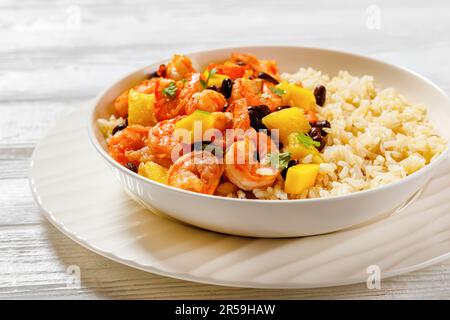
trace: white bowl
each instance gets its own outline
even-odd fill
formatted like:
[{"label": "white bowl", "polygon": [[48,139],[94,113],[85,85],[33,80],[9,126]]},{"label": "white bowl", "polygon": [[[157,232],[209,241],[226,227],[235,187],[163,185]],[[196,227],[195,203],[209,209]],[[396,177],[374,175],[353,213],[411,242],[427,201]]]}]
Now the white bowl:
[{"label": "white bowl", "polygon": [[[112,103],[117,96],[125,90],[145,79],[149,73],[166,60],[158,62],[134,72],[123,78],[99,95],[92,107],[92,112],[88,125],[89,136],[93,145],[110,166],[120,182],[133,198],[148,208],[155,209],[181,221],[206,229],[230,234],[257,237],[290,237],[314,235],[336,231],[360,224],[397,209],[429,182],[435,169],[447,155],[448,148],[431,163],[422,169],[399,181],[380,187],[347,195],[318,199],[290,200],[268,200],[236,199],[200,194],[168,186],[143,178],[122,166],[112,159],[108,153],[105,141],[97,126],[96,119],[108,117],[113,111]],[[429,80],[411,71],[369,58],[348,53],[315,48],[276,46],[226,48],[188,54],[197,68],[205,67],[209,62],[224,60],[233,52],[251,53],[261,58],[277,59],[281,72],[295,72],[300,67],[312,67],[328,74],[335,74],[340,70],[348,70],[352,75],[361,76],[366,74],[374,76],[378,85],[385,87],[394,87],[410,101],[427,105],[429,109],[429,116],[432,122],[447,140],[450,136],[450,103],[445,93]]]}]

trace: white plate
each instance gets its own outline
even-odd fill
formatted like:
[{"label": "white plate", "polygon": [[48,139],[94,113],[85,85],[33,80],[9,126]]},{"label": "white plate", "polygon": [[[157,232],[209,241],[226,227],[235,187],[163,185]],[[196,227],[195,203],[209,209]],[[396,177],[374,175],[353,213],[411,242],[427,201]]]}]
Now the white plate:
[{"label": "white plate", "polygon": [[70,238],[97,253],[116,261],[148,272],[191,281],[231,286],[269,288],[307,288],[340,285],[367,281],[367,267],[374,265],[380,266],[382,279],[422,268],[450,257],[450,160],[444,161],[435,172],[435,177],[416,201],[400,213],[367,226],[325,235],[301,238],[279,239],[261,239],[230,236],[198,229],[152,213],[141,207],[126,195],[108,167],[89,143],[85,127],[87,112],[83,110],[72,114],[61,121],[38,146],[33,154],[30,178],[33,194],[50,222]]}]

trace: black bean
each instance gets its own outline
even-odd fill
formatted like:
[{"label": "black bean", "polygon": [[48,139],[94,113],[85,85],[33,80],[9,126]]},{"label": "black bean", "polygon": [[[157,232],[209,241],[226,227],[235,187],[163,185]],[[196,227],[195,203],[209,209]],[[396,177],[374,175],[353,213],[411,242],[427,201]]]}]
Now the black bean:
[{"label": "black bean", "polygon": [[321,146],[317,147],[318,152],[319,151],[322,151],[324,148],[326,144],[326,140],[323,138],[319,141],[320,145]]},{"label": "black bean", "polygon": [[318,120],[314,125],[315,127],[324,128],[331,128],[331,125],[329,121],[325,120]]},{"label": "black bean", "polygon": [[283,105],[285,106],[280,106],[275,109],[275,111],[278,111],[292,107],[288,105]]},{"label": "black bean", "polygon": [[248,110],[252,110],[256,111],[262,115],[265,116],[269,114],[270,112],[270,110],[268,106],[264,105],[258,105],[256,106],[250,106],[249,105]]},{"label": "black bean", "polygon": [[313,127],[308,134],[309,134],[312,139],[313,140],[320,143],[320,146],[316,147],[318,150],[319,151],[320,151],[325,147],[326,143],[325,137],[322,134],[322,129],[317,127]]},{"label": "black bean", "polygon": [[283,179],[286,179],[286,175],[289,168],[293,166],[298,164],[298,161],[296,160],[291,160],[288,162],[288,166],[281,171],[281,177],[282,175]]},{"label": "black bean", "polygon": [[252,106],[248,107],[248,111],[250,120],[250,125],[256,130],[266,129],[267,131],[267,127],[262,123],[262,118],[269,114],[270,113],[270,109],[265,105],[261,105],[257,106]]},{"label": "black bean", "polygon": [[262,122],[260,117],[257,111],[251,110],[248,111],[248,112],[250,120],[250,124],[255,130],[266,129],[267,129]]},{"label": "black bean", "polygon": [[313,140],[319,143],[321,144],[315,148],[319,151],[322,151],[326,144],[326,142],[325,138],[321,136],[319,137],[320,136],[318,136],[312,137]]},{"label": "black bean", "polygon": [[257,199],[253,192],[251,191],[244,191],[246,196],[246,199]]},{"label": "black bean", "polygon": [[277,146],[280,151],[283,147],[283,143],[279,141],[278,144],[278,146]]},{"label": "black bean", "polygon": [[227,78],[223,80],[220,88],[218,91],[227,99],[231,97],[232,89],[233,85],[233,81],[231,79]]},{"label": "black bean", "polygon": [[129,162],[124,166],[128,169],[136,173],[138,172],[138,167],[133,163]]},{"label": "black bean", "polygon": [[246,63],[242,61],[238,61],[235,63],[239,66],[245,66],[246,64]]},{"label": "black bean", "polygon": [[118,132],[126,128],[127,127],[127,123],[123,124],[122,124],[115,126],[117,127],[114,127],[112,131],[112,135],[114,135]]},{"label": "black bean", "polygon": [[316,128],[320,129],[321,135],[324,137],[326,137],[328,133],[322,128],[330,128],[331,126],[331,124],[326,120],[319,120],[315,123],[311,124],[311,126]]},{"label": "black bean", "polygon": [[314,95],[316,100],[316,104],[320,106],[323,106],[325,102],[326,98],[326,90],[325,86],[321,85],[318,85],[314,90]]},{"label": "black bean", "polygon": [[260,160],[259,154],[258,150],[255,150],[253,156],[253,161],[259,162]]},{"label": "black bean", "polygon": [[159,66],[158,70],[155,71],[149,74],[149,77],[150,79],[156,77],[165,77],[166,75],[166,66],[163,64]]},{"label": "black bean", "polygon": [[309,133],[309,135],[312,137],[316,137],[314,136],[320,137],[322,136],[321,132],[321,128],[316,127],[312,127]]},{"label": "black bean", "polygon": [[205,89],[216,91],[218,91],[218,88],[216,86],[212,85],[210,86],[209,86]]},{"label": "black bean", "polygon": [[210,152],[218,158],[223,156],[223,151],[221,147],[213,142],[214,141],[208,141],[204,140],[204,141],[193,143],[190,148],[191,152],[196,151],[204,151],[207,147],[209,152]]},{"label": "black bean", "polygon": [[258,78],[268,81],[276,85],[279,84],[278,80],[275,79],[275,78],[268,74],[263,72],[261,72],[258,74]]}]

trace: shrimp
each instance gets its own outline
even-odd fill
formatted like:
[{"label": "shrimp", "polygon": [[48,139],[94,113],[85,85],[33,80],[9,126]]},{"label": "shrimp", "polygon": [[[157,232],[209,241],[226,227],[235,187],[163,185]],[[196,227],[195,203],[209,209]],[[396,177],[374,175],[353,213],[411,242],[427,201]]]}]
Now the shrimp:
[{"label": "shrimp", "polygon": [[250,66],[256,73],[262,72],[267,73],[274,77],[274,78],[278,78],[278,70],[277,65],[275,60],[260,60],[256,57],[252,55],[246,54],[237,53],[233,53],[230,60],[238,64],[244,64]]},{"label": "shrimp", "polygon": [[[155,105],[156,117],[158,121],[169,119],[173,118],[179,115],[183,115],[184,111],[178,104],[180,93],[183,87],[183,82],[181,81],[173,82],[175,81],[168,79],[160,78],[155,87]],[[176,88],[175,92],[173,96],[169,95],[164,90],[171,85],[175,82]]]},{"label": "shrimp", "polygon": [[250,79],[239,78],[235,82],[233,86],[230,101],[231,102],[235,101],[239,99],[244,98],[249,106],[256,105],[261,105],[262,103],[261,97],[262,89],[262,85],[263,83],[261,79],[250,80]]},{"label": "shrimp", "polygon": [[273,84],[271,83],[264,82],[262,87],[261,104],[264,105],[268,106],[271,112],[275,111],[277,107],[281,106],[283,104],[282,101],[281,97],[272,92]]},{"label": "shrimp", "polygon": [[214,122],[213,127],[219,130],[220,131],[224,131],[227,129],[231,129],[233,124],[233,114],[230,112],[212,112],[211,114],[214,118]]},{"label": "shrimp", "polygon": [[242,98],[246,100],[247,105],[251,106],[264,105],[268,106],[271,111],[274,111],[277,107],[282,105],[282,101],[281,97],[277,95],[272,92],[271,88],[274,85],[260,79],[256,79],[252,80],[243,78],[239,78],[241,79],[236,80],[232,90],[232,93],[230,101],[232,102]]},{"label": "shrimp", "polygon": [[223,111],[226,104],[226,100],[222,94],[216,91],[207,89],[200,92],[194,93],[186,104],[185,107],[185,113],[189,115],[196,110],[201,110],[209,112],[216,112]]},{"label": "shrimp", "polygon": [[174,135],[175,127],[175,123],[183,118],[183,116],[179,116],[172,119],[162,121],[158,123],[148,131],[148,139],[147,144],[148,148],[148,152],[152,157],[153,161],[165,166],[172,164],[172,151],[180,142],[176,140]]},{"label": "shrimp", "polygon": [[[126,117],[128,113],[128,101],[129,91],[131,90],[128,89],[115,99],[114,104],[115,112],[117,116],[122,117]],[[145,80],[140,84],[134,87],[133,89],[141,93],[145,93],[149,94],[154,92],[155,90],[155,86],[157,82],[157,78],[151,78],[153,79]]]},{"label": "shrimp", "polygon": [[207,194],[213,194],[217,187],[224,171],[224,167],[214,155],[207,151],[193,151],[181,157],[169,168],[168,175],[168,185],[191,191]]},{"label": "shrimp", "polygon": [[246,66],[241,66],[237,65],[232,62],[225,62],[225,64],[218,64],[214,63],[210,64],[207,68],[208,71],[215,69],[217,74],[226,75],[231,79],[234,80],[238,78],[245,77],[249,71],[248,75],[252,75],[253,73],[250,67]]},{"label": "shrimp", "polygon": [[125,165],[129,162],[137,163],[129,158],[127,155],[128,152],[135,151],[145,147],[149,130],[149,127],[146,127],[138,125],[131,125],[118,132],[108,140],[108,148],[109,152],[114,159],[121,164]]},{"label": "shrimp", "polygon": [[178,104],[177,108],[178,108],[184,112],[186,108],[186,106],[189,102],[194,94],[201,91],[200,73],[191,73],[186,80],[183,87],[180,91],[180,93],[178,99]]},{"label": "shrimp", "polygon": [[175,80],[181,80],[187,78],[188,74],[195,72],[196,72],[192,65],[192,61],[187,57],[183,55],[174,55],[172,58],[171,62],[167,65],[167,76],[172,79]]},{"label": "shrimp", "polygon": [[247,103],[245,99],[239,99],[229,106],[233,114],[233,129],[238,129],[247,130],[251,128],[250,123],[250,118],[248,112],[248,107]]},{"label": "shrimp", "polygon": [[253,190],[257,188],[264,188],[272,185],[275,181],[279,173],[278,170],[270,166],[263,164],[256,159],[258,154],[261,160],[265,157],[267,153],[276,148],[270,140],[270,138],[266,136],[267,140],[262,147],[258,148],[258,143],[252,137],[246,137],[245,139],[234,142],[225,154],[225,174],[230,181],[241,189],[247,191]]}]

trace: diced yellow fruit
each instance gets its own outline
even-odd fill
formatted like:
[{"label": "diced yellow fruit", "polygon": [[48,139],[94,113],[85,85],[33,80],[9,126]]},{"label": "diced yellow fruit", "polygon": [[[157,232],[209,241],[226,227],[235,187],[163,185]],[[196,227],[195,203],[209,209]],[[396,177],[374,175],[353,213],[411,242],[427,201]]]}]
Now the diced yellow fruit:
[{"label": "diced yellow fruit", "polygon": [[138,174],[147,178],[151,180],[165,184],[167,184],[167,175],[168,169],[156,163],[149,161],[150,162],[142,163],[140,164],[138,170]]},{"label": "diced yellow fruit", "polygon": [[215,86],[218,88],[220,88],[222,84],[223,80],[229,78],[227,75],[219,74],[214,74],[208,78],[209,74],[209,70],[205,70],[204,74],[203,72],[204,79],[208,79],[207,87],[208,86]]},{"label": "diced yellow fruit", "polygon": [[319,170],[319,164],[299,164],[289,168],[286,175],[285,188],[285,192],[289,194],[300,194],[307,189],[315,185],[316,180]]},{"label": "diced yellow fruit", "polygon": [[288,82],[282,82],[275,86],[285,92],[282,97],[283,104],[292,106],[302,108],[306,111],[314,110],[316,103],[315,97],[312,91],[309,90]]},{"label": "diced yellow fruit", "polygon": [[305,116],[303,110],[299,108],[287,108],[279,111],[273,112],[263,118],[262,121],[265,126],[270,129],[278,129],[280,141],[286,145],[289,134],[296,132],[307,133],[311,128],[309,123]]},{"label": "diced yellow fruit", "polygon": [[312,162],[315,163],[322,163],[324,162],[321,156],[320,157],[320,152],[315,148],[317,147],[311,146],[307,147],[299,141],[297,137],[298,133],[291,133],[288,137],[288,143],[286,146],[287,150],[290,152],[292,159],[300,160],[304,158],[306,156],[310,154],[312,154]]},{"label": "diced yellow fruit", "polygon": [[131,89],[129,92],[128,101],[128,124],[132,125],[136,125],[151,126],[155,125],[157,121],[156,119],[154,106],[155,102],[155,94],[150,94],[140,93],[135,90]]},{"label": "diced yellow fruit", "polygon": [[190,131],[190,142],[184,141],[186,143],[190,143],[201,140],[206,130],[213,128],[215,120],[214,116],[210,113],[202,110],[195,110],[193,113],[177,122],[175,125],[175,130],[180,129],[184,129]]}]

